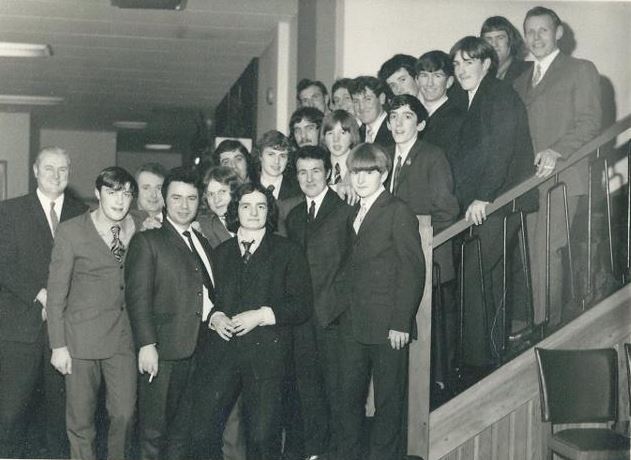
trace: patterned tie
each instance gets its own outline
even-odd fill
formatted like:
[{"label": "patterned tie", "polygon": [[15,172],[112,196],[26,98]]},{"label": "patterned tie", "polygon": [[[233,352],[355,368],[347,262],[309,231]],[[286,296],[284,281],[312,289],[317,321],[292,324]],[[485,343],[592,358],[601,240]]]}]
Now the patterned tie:
[{"label": "patterned tie", "polygon": [[363,202],[353,224],[353,228],[354,228],[356,234],[358,233],[362,223],[368,211],[367,207]]},{"label": "patterned tie", "polygon": [[334,172],[334,178],[333,183],[334,185],[339,183],[342,180],[341,175],[341,169],[339,163],[335,163]]},{"label": "patterned tie", "polygon": [[393,194],[396,193],[397,189],[398,181],[402,164],[402,157],[399,155],[397,160],[392,179],[392,186],[391,190]]},{"label": "patterned tie", "polygon": [[52,229],[52,233],[54,237],[56,230],[59,223],[59,220],[57,214],[55,210],[55,202],[51,201],[50,204],[50,211],[49,213],[51,221]]},{"label": "patterned tie", "polygon": [[193,242],[191,234],[188,230],[181,233],[188,239],[190,249],[196,260],[201,270],[203,284],[206,288],[208,292],[208,297],[214,304],[215,300],[215,292],[213,283],[204,263]]},{"label": "patterned tie", "polygon": [[241,244],[242,244],[244,248],[244,252],[242,256],[243,261],[246,265],[250,260],[253,254],[249,251],[254,242],[254,240],[250,241],[242,241]]},{"label": "patterned tie", "polygon": [[542,72],[540,63],[536,63],[535,65],[535,69],[532,80],[532,87],[534,88],[538,85],[540,80],[542,76]]},{"label": "patterned tie", "polygon": [[368,126],[367,125],[366,134],[366,138],[365,142],[368,143],[374,143],[373,135],[373,131],[372,127]]},{"label": "patterned tie", "polygon": [[308,222],[312,223],[315,219],[315,201],[311,199],[311,203],[308,212]]},{"label": "patterned tie", "polygon": [[125,252],[125,248],[122,242],[119,237],[121,228],[119,225],[113,225],[110,230],[112,231],[113,239],[110,248],[111,252],[116,260],[117,262],[121,262],[124,256]]}]

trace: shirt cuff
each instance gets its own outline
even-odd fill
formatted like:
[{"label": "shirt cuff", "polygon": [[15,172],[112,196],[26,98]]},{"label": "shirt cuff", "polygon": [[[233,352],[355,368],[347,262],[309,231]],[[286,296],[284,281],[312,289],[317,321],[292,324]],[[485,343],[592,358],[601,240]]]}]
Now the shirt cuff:
[{"label": "shirt cuff", "polygon": [[263,306],[265,307],[260,307],[259,311],[260,310],[262,314],[262,320],[260,325],[263,326],[269,326],[274,325],[276,324],[276,320],[275,315],[272,309],[272,308]]}]

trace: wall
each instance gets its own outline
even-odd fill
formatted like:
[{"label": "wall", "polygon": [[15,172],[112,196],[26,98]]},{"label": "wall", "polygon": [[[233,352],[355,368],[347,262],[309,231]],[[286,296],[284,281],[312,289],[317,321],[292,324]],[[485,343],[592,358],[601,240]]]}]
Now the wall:
[{"label": "wall", "polygon": [[73,131],[46,129],[40,129],[40,147],[54,145],[63,148],[69,153],[72,163],[70,181],[70,185],[83,199],[92,199],[94,195],[94,181],[99,172],[106,167],[116,165],[116,132]]},{"label": "wall", "polygon": [[28,192],[31,167],[29,156],[31,119],[29,113],[0,113],[0,135],[2,139],[0,143],[0,160],[7,160],[7,198],[11,198],[26,194]]},{"label": "wall", "polygon": [[116,153],[116,165],[124,168],[132,174],[142,165],[149,162],[156,162],[168,169],[180,166],[182,166],[182,155],[179,153],[160,153],[138,152],[121,151]]},{"label": "wall", "polygon": [[322,81],[329,88],[335,79],[336,26],[337,6],[338,0],[300,0],[298,12],[298,42],[297,71],[298,81],[303,78],[313,79]]}]

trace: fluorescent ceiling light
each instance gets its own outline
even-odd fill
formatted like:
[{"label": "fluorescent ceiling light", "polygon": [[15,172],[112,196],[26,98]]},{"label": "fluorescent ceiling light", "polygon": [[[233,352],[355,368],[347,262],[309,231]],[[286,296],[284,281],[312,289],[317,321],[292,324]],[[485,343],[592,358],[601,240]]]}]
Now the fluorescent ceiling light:
[{"label": "fluorescent ceiling light", "polygon": [[142,130],[146,128],[147,124],[147,122],[141,121],[114,121],[113,126],[120,129],[137,130]]},{"label": "fluorescent ceiling light", "polygon": [[56,105],[61,103],[65,100],[61,97],[40,96],[18,95],[4,95],[0,94],[0,104],[7,105],[23,105],[46,106]]},{"label": "fluorescent ceiling light", "polygon": [[52,50],[50,45],[46,44],[16,43],[14,42],[0,42],[0,57],[48,57],[52,55]]},{"label": "fluorescent ceiling light", "polygon": [[166,151],[171,149],[172,145],[168,144],[148,143],[150,144],[145,144],[145,149],[149,150]]},{"label": "fluorescent ceiling light", "polygon": [[157,9],[181,11],[185,8],[187,0],[111,0],[111,5],[119,8],[138,9]]}]

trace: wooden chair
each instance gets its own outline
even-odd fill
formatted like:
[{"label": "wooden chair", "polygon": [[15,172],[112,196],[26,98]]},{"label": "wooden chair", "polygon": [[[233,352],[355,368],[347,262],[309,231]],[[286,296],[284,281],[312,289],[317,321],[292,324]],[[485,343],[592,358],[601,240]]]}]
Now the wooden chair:
[{"label": "wooden chair", "polygon": [[[550,427],[550,434],[547,441],[547,459],[552,460],[553,452],[565,458],[579,460],[588,460],[629,459],[630,442],[628,438],[613,431],[610,426],[617,421],[618,393],[617,353],[615,349],[557,350],[535,348],[538,367],[542,416],[543,422]],[[600,423],[605,425],[601,428],[566,428],[555,431],[555,424],[581,424],[583,423]]]}]

